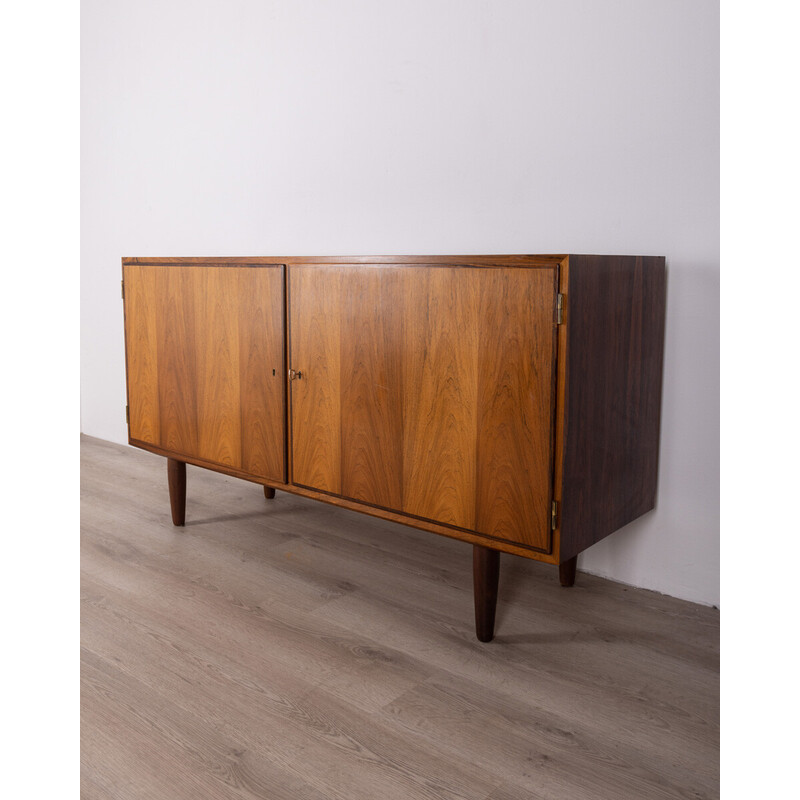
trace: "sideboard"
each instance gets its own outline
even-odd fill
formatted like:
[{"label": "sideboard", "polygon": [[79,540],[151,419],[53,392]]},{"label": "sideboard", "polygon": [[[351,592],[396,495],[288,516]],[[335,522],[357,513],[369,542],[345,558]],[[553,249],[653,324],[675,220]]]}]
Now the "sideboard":
[{"label": "sideboard", "polygon": [[187,463],[261,484],[267,498],[282,490],[458,539],[472,545],[476,634],[482,642],[493,638],[501,551],[557,565],[562,586],[574,584],[577,554],[655,507],[665,314],[665,262],[663,257],[576,255],[122,258],[129,444],[165,456],[173,524],[184,525]]}]

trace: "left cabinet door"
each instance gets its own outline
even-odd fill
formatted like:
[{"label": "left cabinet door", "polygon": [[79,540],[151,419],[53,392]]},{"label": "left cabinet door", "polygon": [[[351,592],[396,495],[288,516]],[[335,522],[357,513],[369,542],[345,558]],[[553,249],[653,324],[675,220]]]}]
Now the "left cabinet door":
[{"label": "left cabinet door", "polygon": [[186,456],[262,478],[285,482],[285,408],[284,269],[281,265],[237,266],[125,264],[123,268],[129,433],[130,443],[148,445],[177,457]]}]

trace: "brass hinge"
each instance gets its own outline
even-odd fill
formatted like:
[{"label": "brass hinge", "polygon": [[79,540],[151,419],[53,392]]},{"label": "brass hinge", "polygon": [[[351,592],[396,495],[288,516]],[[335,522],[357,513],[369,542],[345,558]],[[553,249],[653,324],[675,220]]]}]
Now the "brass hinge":
[{"label": "brass hinge", "polygon": [[563,324],[564,314],[564,295],[561,293],[557,293],[557,305],[556,309],[557,317],[557,324],[559,325]]},{"label": "brass hinge", "polygon": [[126,417],[126,423],[130,425],[130,412],[129,407],[127,404],[125,409]]},{"label": "brass hinge", "polygon": [[551,508],[551,530],[556,530],[558,526],[558,505],[557,501],[552,501]]},{"label": "brass hinge", "polygon": [[121,283],[121,296],[123,300],[124,298],[124,280],[122,280]]}]

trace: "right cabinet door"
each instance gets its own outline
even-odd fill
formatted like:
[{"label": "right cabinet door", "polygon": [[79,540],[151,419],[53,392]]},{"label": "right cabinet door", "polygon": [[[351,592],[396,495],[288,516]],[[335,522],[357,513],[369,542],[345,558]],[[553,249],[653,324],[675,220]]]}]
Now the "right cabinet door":
[{"label": "right cabinet door", "polygon": [[291,434],[292,480],[295,484],[549,552],[554,436],[557,271],[554,267],[525,268],[358,264],[292,266],[289,271],[290,365],[301,376],[291,382]]}]

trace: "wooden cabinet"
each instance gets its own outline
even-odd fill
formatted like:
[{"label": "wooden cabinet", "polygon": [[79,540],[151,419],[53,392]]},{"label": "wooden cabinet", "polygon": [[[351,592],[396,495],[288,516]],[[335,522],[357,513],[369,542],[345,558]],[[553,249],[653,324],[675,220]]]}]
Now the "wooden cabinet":
[{"label": "wooden cabinet", "polygon": [[182,524],[187,462],[264,484],[270,497],[276,487],[470,542],[475,548],[476,625],[479,639],[492,638],[499,550],[560,565],[562,584],[572,584],[577,553],[653,507],[655,496],[664,322],[664,258],[609,256],[456,256],[434,257],[195,259],[123,259],[130,443],[168,457],[173,520]]}]

